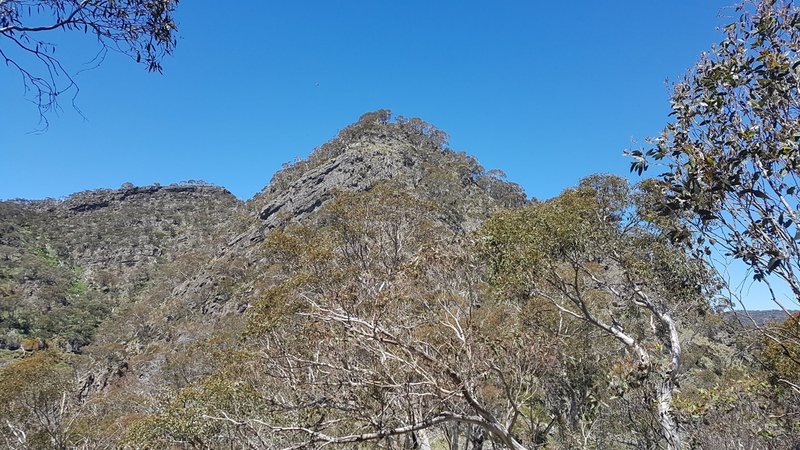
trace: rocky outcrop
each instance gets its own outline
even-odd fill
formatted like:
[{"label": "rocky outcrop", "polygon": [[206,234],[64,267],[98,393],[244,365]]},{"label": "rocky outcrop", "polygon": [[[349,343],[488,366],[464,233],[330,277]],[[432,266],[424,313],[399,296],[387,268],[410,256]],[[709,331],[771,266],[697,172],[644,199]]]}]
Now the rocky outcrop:
[{"label": "rocky outcrop", "polygon": [[336,138],[315,150],[307,160],[300,161],[278,173],[269,185],[250,202],[267,230],[276,227],[290,220],[299,220],[314,211],[340,191],[360,191],[367,190],[379,183],[392,182],[442,206],[450,215],[446,218],[454,228],[472,229],[498,208],[518,206],[526,203],[526,196],[518,185],[504,181],[498,171],[486,172],[475,159],[463,153],[456,152],[447,147],[445,134],[421,120],[399,118],[394,122],[386,110],[363,115],[360,121],[342,130]]}]

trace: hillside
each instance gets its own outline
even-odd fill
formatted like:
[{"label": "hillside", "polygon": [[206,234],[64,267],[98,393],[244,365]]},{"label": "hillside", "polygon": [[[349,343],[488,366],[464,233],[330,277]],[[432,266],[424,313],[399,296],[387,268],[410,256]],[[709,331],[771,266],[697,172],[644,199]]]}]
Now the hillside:
[{"label": "hillside", "polygon": [[[224,189],[210,186],[157,186],[93,191],[74,194],[61,201],[13,201],[0,203],[0,221],[3,231],[0,243],[0,281],[3,291],[3,347],[17,349],[21,340],[33,338],[64,338],[69,349],[77,351],[91,340],[91,323],[97,324],[127,299],[144,289],[163,267],[189,254],[209,251],[231,227],[229,223],[243,205]],[[88,318],[71,315],[91,314]]]}]

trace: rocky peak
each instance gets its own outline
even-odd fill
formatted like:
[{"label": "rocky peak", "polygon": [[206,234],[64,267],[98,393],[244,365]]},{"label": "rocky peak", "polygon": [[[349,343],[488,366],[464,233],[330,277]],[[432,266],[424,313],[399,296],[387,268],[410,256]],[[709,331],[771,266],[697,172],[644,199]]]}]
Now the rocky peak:
[{"label": "rocky peak", "polygon": [[450,221],[459,227],[472,228],[484,217],[500,206],[515,206],[525,203],[526,197],[518,185],[506,182],[498,171],[486,172],[474,158],[449,148],[447,134],[418,118],[393,117],[387,109],[363,114],[359,121],[345,128],[332,140],[316,149],[308,158],[286,166],[274,176],[270,184],[250,202],[266,229],[273,228],[289,220],[299,219],[314,211],[339,191],[356,191],[367,190],[379,183],[389,181],[409,189],[421,197],[430,199],[449,210],[451,214]]}]

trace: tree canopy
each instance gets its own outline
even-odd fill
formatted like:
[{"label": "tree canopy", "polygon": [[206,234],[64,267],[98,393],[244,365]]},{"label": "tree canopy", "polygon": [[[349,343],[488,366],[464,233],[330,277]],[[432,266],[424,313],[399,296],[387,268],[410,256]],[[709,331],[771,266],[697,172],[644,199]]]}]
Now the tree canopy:
[{"label": "tree canopy", "polygon": [[[656,161],[667,169],[661,174],[663,194],[662,213],[678,220],[673,231],[673,238],[709,251],[717,249],[749,266],[756,280],[771,285],[775,275],[788,285],[795,298],[786,308],[795,308],[800,294],[800,248],[798,244],[798,203],[800,196],[797,177],[800,172],[800,89],[800,10],[790,2],[765,1],[756,3],[748,2],[736,9],[741,14],[737,20],[724,28],[725,39],[704,54],[682,81],[675,86],[672,101],[673,120],[647,151],[631,151],[634,160],[631,169],[640,173],[647,169],[649,161]],[[781,298],[777,295],[773,298],[782,308]]]}]

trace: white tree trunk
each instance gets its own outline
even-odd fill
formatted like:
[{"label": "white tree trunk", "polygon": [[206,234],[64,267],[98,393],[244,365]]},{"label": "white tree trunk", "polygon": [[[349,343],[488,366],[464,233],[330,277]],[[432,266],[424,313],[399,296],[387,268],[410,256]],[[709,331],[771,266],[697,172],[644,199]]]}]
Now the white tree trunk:
[{"label": "white tree trunk", "polygon": [[668,450],[680,450],[681,446],[681,441],[679,432],[677,422],[672,410],[672,402],[673,392],[675,387],[672,379],[669,375],[663,379],[658,387],[658,400],[657,407],[658,419],[662,433],[667,442],[667,446]]},{"label": "white tree trunk", "polygon": [[668,313],[654,309],[658,318],[664,326],[665,330],[668,334],[664,340],[668,347],[670,355],[670,363],[658,387],[658,401],[657,408],[658,418],[662,432],[667,442],[667,446],[668,450],[680,450],[681,446],[681,440],[677,421],[672,409],[672,405],[673,393],[676,387],[675,379],[681,364],[682,351],[679,337],[676,326],[674,321]]}]

